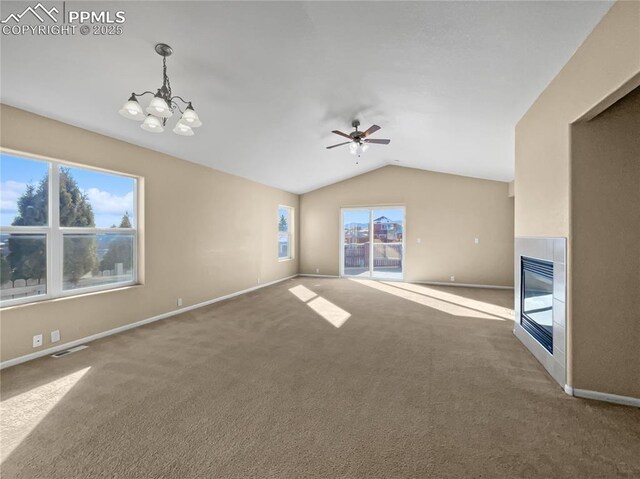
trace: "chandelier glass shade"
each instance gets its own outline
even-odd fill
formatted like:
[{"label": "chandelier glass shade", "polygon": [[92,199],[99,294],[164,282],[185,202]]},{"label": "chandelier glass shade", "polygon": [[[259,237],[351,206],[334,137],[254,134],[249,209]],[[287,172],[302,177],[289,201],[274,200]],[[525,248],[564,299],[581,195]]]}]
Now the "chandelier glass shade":
[{"label": "chandelier glass shade", "polygon": [[187,125],[182,119],[178,121],[178,122],[174,128],[173,131],[175,133],[182,136],[193,136],[194,134],[193,130],[192,130],[191,126]]},{"label": "chandelier glass shade", "polygon": [[158,93],[151,101],[146,109],[147,113],[154,115],[161,118],[167,118],[171,117],[173,113],[171,109],[165,100]]},{"label": "chandelier glass shade", "polygon": [[145,117],[144,111],[134,96],[132,96],[124,105],[120,110],[119,113],[126,118],[139,121],[144,121]]},{"label": "chandelier glass shade", "polygon": [[193,128],[194,127],[201,127],[202,123],[199,118],[198,115],[193,108],[189,105],[184,112],[182,116],[181,120],[189,126]]},{"label": "chandelier glass shade", "polygon": [[161,119],[153,115],[148,114],[142,124],[141,127],[143,130],[154,133],[162,133],[164,130],[163,124]]},{"label": "chandelier glass shade", "polygon": [[[183,136],[194,136],[193,129],[203,125],[191,102],[177,95],[172,95],[171,85],[167,73],[166,58],[172,54],[172,48],[165,44],[158,44],[154,47],[156,52],[163,57],[163,83],[156,93],[149,91],[141,93],[133,93],[118,112],[125,118],[137,121],[142,121],[141,128],[146,131],[154,133],[162,133],[165,128],[167,119],[171,117],[176,110],[180,112],[181,118],[173,129],[174,133]],[[138,100],[138,98],[146,95],[154,95],[144,111]],[[178,101],[183,105],[182,109]]]}]

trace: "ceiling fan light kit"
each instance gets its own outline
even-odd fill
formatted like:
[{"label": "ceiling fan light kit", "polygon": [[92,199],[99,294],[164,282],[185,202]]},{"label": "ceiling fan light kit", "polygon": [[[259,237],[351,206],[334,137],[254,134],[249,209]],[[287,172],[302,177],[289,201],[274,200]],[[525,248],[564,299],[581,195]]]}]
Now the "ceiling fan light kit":
[{"label": "ceiling fan light kit", "polygon": [[[133,93],[118,112],[125,118],[142,122],[141,128],[146,131],[154,133],[163,133],[167,121],[173,114],[176,109],[181,113],[181,118],[173,129],[174,133],[183,136],[194,136],[193,128],[203,126],[190,101],[185,100],[177,95],[172,95],[170,80],[167,74],[166,58],[174,52],[171,47],[160,42],[155,47],[156,53],[163,57],[163,83],[156,93],[149,91],[141,93]],[[146,95],[154,95],[145,111],[140,104],[138,98]],[[184,109],[180,108],[176,100],[182,102]]]},{"label": "ceiling fan light kit", "polygon": [[361,123],[357,120],[352,121],[352,127],[354,127],[354,131],[349,134],[347,134],[337,130],[331,132],[350,140],[348,141],[326,147],[327,149],[331,149],[337,147],[349,144],[350,153],[359,157],[367,150],[370,144],[381,144],[388,145],[391,140],[389,139],[373,139],[367,138],[373,133],[374,133],[382,128],[374,123],[370,128],[363,132],[357,130]]}]

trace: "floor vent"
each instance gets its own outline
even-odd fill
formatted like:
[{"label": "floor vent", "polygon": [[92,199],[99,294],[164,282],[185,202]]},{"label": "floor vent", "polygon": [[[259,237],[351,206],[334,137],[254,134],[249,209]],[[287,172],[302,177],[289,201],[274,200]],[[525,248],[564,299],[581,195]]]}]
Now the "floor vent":
[{"label": "floor vent", "polygon": [[51,357],[55,358],[59,358],[78,351],[88,348],[89,347],[85,345],[82,345],[75,347],[55,353]]}]

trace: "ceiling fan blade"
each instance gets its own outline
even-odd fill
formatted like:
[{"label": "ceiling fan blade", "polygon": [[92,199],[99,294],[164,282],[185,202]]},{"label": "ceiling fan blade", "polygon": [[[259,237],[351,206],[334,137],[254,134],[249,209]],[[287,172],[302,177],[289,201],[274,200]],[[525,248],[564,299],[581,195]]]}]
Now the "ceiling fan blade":
[{"label": "ceiling fan blade", "polygon": [[351,140],[352,139],[349,135],[344,133],[337,130],[333,130],[332,133],[342,136]]},{"label": "ceiling fan blade", "polygon": [[377,125],[374,124],[368,129],[366,131],[362,133],[361,137],[364,138],[368,137],[368,136],[377,131],[381,129],[381,127]]},{"label": "ceiling fan blade", "polygon": [[385,145],[389,144],[391,140],[389,139],[365,139],[364,141],[365,143],[376,144],[385,144]]},{"label": "ceiling fan blade", "polygon": [[347,141],[349,142],[345,142],[341,143],[326,147],[326,149],[331,149],[336,147],[345,145],[351,143],[351,141]]}]

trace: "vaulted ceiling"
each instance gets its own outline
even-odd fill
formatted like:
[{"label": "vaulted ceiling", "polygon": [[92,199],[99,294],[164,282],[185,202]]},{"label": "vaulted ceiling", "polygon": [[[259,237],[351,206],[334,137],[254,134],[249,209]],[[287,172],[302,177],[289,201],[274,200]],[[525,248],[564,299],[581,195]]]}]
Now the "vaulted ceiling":
[{"label": "vaulted ceiling", "polygon": [[[1,46],[1,102],[113,137],[300,194],[389,163],[463,175],[507,181],[514,177],[514,125],[609,9],[612,2],[526,1],[498,2],[80,2],[86,10],[126,10],[122,36],[3,36]],[[204,124],[193,137],[179,137],[168,129],[161,135],[149,134],[117,113],[131,92],[157,89],[161,84],[161,59],[152,48],[158,42],[168,43],[175,49],[167,64],[174,93],[192,99]],[[372,146],[357,163],[346,147],[328,150],[324,147],[341,141],[331,130],[350,131],[354,117],[366,128],[373,122],[383,127],[375,136],[392,139],[390,146]],[[25,6],[2,2],[2,17]]]}]

